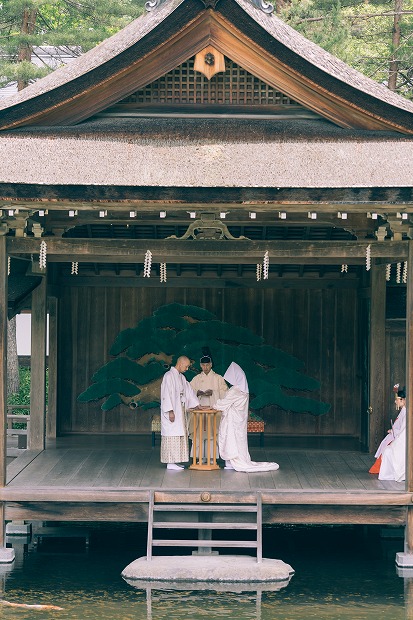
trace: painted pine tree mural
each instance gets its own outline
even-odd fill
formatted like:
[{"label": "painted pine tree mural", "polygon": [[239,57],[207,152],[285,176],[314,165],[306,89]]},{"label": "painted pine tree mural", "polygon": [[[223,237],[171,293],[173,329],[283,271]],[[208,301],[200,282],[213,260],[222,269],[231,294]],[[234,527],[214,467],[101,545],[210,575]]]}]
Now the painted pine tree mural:
[{"label": "painted pine tree mural", "polygon": [[304,374],[302,361],[264,342],[262,338],[243,327],[219,321],[215,315],[201,307],[174,303],[159,307],[152,316],[139,321],[135,327],[121,331],[110,349],[111,360],[100,368],[92,377],[92,383],[77,399],[82,402],[104,400],[100,408],[107,411],[123,403],[133,408],[147,409],[157,407],[160,401],[160,385],[164,374],[180,355],[187,355],[195,364],[185,375],[189,381],[199,371],[198,363],[203,347],[209,346],[214,362],[214,370],[222,375],[233,360],[246,372],[250,390],[250,408],[254,411],[273,405],[289,411],[319,415],[326,414],[331,406],[307,395],[318,390],[320,386],[318,381]]}]

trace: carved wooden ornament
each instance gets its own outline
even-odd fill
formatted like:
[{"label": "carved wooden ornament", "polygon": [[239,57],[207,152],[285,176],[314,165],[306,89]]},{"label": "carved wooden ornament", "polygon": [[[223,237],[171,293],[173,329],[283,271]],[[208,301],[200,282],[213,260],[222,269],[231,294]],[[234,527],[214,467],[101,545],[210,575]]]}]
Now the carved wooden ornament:
[{"label": "carved wooden ornament", "polygon": [[194,70],[203,74],[209,81],[216,73],[225,72],[225,58],[223,54],[215,49],[213,46],[208,46],[203,50],[195,55]]}]

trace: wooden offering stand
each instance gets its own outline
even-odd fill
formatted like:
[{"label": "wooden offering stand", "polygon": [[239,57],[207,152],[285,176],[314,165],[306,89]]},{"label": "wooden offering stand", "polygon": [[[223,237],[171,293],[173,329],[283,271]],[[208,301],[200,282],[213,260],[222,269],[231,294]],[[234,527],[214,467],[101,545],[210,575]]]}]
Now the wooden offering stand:
[{"label": "wooden offering stand", "polygon": [[[220,469],[216,462],[217,425],[217,414],[222,412],[215,409],[190,409],[189,412],[193,417],[193,443],[192,447],[193,455],[193,462],[188,469],[207,471],[216,470]],[[207,432],[206,445],[206,454],[204,454],[204,436],[203,438],[204,428]],[[202,463],[204,458],[206,458],[206,463]],[[211,439],[213,448],[211,453]]]}]

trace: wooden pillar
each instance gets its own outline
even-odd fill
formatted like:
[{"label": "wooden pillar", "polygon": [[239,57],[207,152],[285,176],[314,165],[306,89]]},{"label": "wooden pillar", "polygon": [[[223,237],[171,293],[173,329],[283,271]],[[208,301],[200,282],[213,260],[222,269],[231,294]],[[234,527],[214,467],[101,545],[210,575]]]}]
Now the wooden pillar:
[{"label": "wooden pillar", "polygon": [[42,277],[42,281],[32,294],[31,333],[31,380],[30,403],[30,430],[28,440],[28,448],[40,450],[45,449],[45,441],[46,377],[46,325],[47,315],[46,298],[47,282],[46,277]]},{"label": "wooden pillar", "polygon": [[[406,323],[406,394],[407,398],[406,405],[406,490],[412,493],[413,489],[413,424],[412,420],[413,412],[413,315],[413,241],[408,241],[409,249],[407,261]],[[405,553],[413,554],[413,507],[408,507],[407,512],[407,521],[405,531]]]},{"label": "wooden pillar", "polygon": [[[8,261],[6,243],[6,237],[0,234],[0,361],[0,470],[0,486],[4,487],[6,483],[7,449],[7,436],[6,431],[7,417],[7,332],[8,310]],[[5,523],[5,503],[0,501],[0,563],[9,563],[13,561],[15,556],[14,549],[6,549]]]},{"label": "wooden pillar", "polygon": [[[6,483],[6,463],[7,453],[6,446],[7,436],[6,432],[7,420],[7,335],[8,309],[8,262],[6,244],[6,237],[2,234],[0,237],[0,486],[4,487]],[[4,546],[0,540],[0,547]]]},{"label": "wooden pillar", "polygon": [[373,261],[371,268],[371,288],[370,311],[370,384],[369,388],[370,404],[369,445],[369,452],[375,452],[383,436],[386,397],[386,391],[389,387],[385,385],[385,357],[386,351],[385,344],[386,340],[385,329],[386,307],[386,266],[377,264]]},{"label": "wooden pillar", "polygon": [[413,414],[413,241],[407,241],[409,248],[407,263],[407,283],[406,306],[406,387],[407,397],[406,438],[406,490],[413,493],[413,420],[412,422]]},{"label": "wooden pillar", "polygon": [[55,296],[48,299],[49,317],[49,344],[48,367],[48,401],[46,421],[46,434],[48,439],[55,439],[57,431],[57,360],[58,340],[57,336],[58,310],[58,300]]},{"label": "wooden pillar", "polygon": [[[406,394],[407,398],[406,405],[406,490],[413,493],[413,424],[412,420],[413,412],[413,314],[413,241],[408,241],[407,274],[406,315]],[[413,507],[407,507],[407,514],[405,532],[405,554],[413,554]]]}]

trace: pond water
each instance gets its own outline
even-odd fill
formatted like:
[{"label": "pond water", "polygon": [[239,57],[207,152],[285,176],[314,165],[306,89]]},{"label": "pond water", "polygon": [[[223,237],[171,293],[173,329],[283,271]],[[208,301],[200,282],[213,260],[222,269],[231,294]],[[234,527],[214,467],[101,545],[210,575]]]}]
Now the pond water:
[{"label": "pond water", "polygon": [[295,572],[287,586],[275,592],[267,589],[247,591],[224,591],[192,589],[187,585],[174,589],[156,584],[142,584],[146,587],[132,587],[121,578],[121,572],[126,565],[146,553],[146,532],[144,527],[117,524],[94,526],[89,525],[90,543],[87,551],[82,539],[56,539],[37,546],[28,541],[15,544],[16,560],[13,569],[4,565],[1,569],[3,591],[0,598],[10,603],[51,605],[62,608],[48,610],[0,605],[0,617],[5,619],[114,620],[215,620],[224,618],[234,620],[348,620],[395,620],[413,618],[413,579],[398,576],[395,566],[395,553],[404,547],[401,538],[382,538],[383,527],[287,527],[265,528],[263,534],[264,556],[282,559],[294,568]]}]

